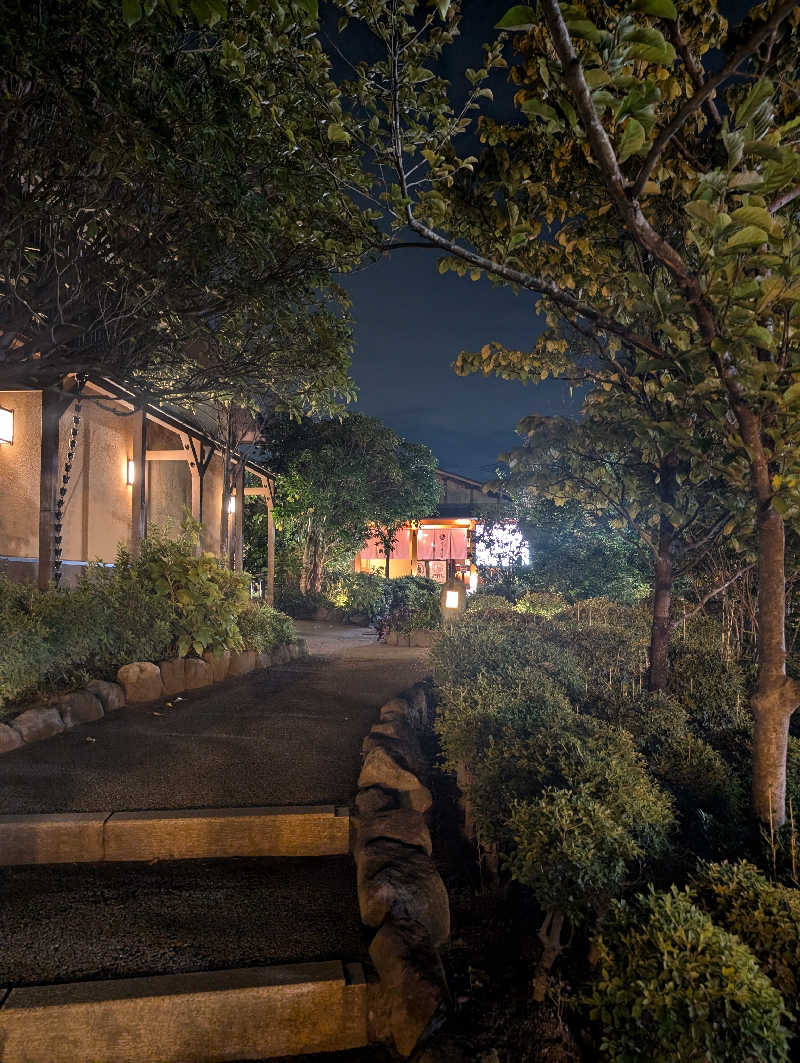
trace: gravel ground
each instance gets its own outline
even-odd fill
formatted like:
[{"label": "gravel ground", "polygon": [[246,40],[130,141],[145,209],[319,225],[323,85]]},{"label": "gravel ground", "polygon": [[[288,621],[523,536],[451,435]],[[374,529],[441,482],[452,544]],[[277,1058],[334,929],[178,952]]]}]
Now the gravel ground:
[{"label": "gravel ground", "polygon": [[374,631],[305,622],[298,625],[314,656],[184,696],[167,704],[126,708],[97,722],[0,757],[0,814],[332,803],[349,804],[355,790],[360,761],[360,745],[382,703],[427,674],[426,651],[386,647],[375,642]]},{"label": "gravel ground", "polygon": [[0,869],[0,985],[24,985],[338,959],[347,962],[365,958],[356,893],[354,868],[349,857],[327,858],[168,862],[150,865],[72,865]]}]

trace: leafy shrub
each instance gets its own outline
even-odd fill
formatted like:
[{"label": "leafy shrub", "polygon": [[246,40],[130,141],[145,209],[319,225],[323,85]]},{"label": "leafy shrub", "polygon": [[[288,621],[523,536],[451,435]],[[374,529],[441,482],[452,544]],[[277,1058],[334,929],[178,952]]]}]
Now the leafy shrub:
[{"label": "leafy shrub", "polygon": [[403,577],[387,581],[385,611],[376,625],[381,636],[391,629],[406,633],[413,630],[438,629],[441,625],[441,613],[440,604],[441,586],[434,581],[424,577]]},{"label": "leafy shrub", "polygon": [[545,617],[551,617],[565,610],[569,604],[564,596],[560,592],[538,591],[530,591],[517,600],[514,607],[517,612],[529,615]]},{"label": "leafy shrub", "polygon": [[290,583],[276,584],[275,593],[275,607],[290,617],[297,619],[307,619],[312,618],[319,608],[331,605],[324,595],[318,592],[302,592],[296,584]]},{"label": "leafy shrub", "polygon": [[594,1018],[602,1023],[602,1057],[620,1063],[633,1063],[644,1058],[659,1063],[779,1063],[788,1059],[787,1032],[783,1024],[787,1014],[781,997],[760,968],[751,950],[737,937],[712,923],[710,917],[693,904],[690,897],[674,888],[668,893],[651,892],[629,904],[616,903],[593,943],[598,963],[586,1001]]},{"label": "leafy shrub", "polygon": [[687,635],[685,641],[680,630],[673,639],[670,652],[671,662],[669,689],[689,713],[692,729],[699,735],[714,743],[714,737],[729,728],[737,729],[749,725],[747,679],[740,664],[726,648],[723,626],[713,618],[698,617],[687,623]]},{"label": "leafy shrub", "polygon": [[514,607],[513,603],[503,596],[490,594],[476,594],[470,596],[467,601],[467,609],[473,613],[509,613],[513,611]]},{"label": "leafy shrub", "polygon": [[267,652],[278,646],[294,641],[296,637],[296,630],[291,618],[267,604],[251,604],[238,615],[237,623],[245,649],[260,653]]},{"label": "leafy shrub", "polygon": [[744,862],[704,864],[690,880],[689,889],[696,903],[708,913],[714,922],[741,938],[755,954],[774,985],[788,1001],[796,1000],[800,984],[800,890],[770,883],[754,865]]},{"label": "leafy shrub", "polygon": [[124,588],[138,586],[156,601],[169,620],[172,642],[171,650],[181,657],[192,651],[199,656],[206,650],[239,649],[242,640],[235,619],[249,602],[248,579],[244,574],[230,571],[211,555],[198,553],[198,526],[189,520],[177,538],[170,538],[166,530],[153,527],[140,545],[137,555],[133,557],[126,548],[119,548],[115,568],[115,576]]},{"label": "leafy shrub", "polygon": [[387,580],[378,574],[370,573],[349,573],[330,574],[324,581],[324,593],[327,600],[336,608],[341,610],[348,617],[363,613],[371,624],[384,614],[387,604],[392,595],[391,589],[387,588]]}]

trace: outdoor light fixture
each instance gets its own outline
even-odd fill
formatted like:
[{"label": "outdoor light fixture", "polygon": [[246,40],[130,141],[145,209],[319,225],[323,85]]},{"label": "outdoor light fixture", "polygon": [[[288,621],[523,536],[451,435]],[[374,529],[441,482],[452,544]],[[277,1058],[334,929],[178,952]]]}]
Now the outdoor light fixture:
[{"label": "outdoor light fixture", "polygon": [[236,509],[236,501],[235,496],[231,495],[228,502],[228,514],[234,514]]},{"label": "outdoor light fixture", "polygon": [[447,590],[446,595],[445,608],[452,609],[458,609],[459,605],[459,592],[456,590]]},{"label": "outdoor light fixture", "polygon": [[127,485],[133,485],[135,481],[135,461],[130,458],[127,462],[127,466],[126,481]]},{"label": "outdoor light fixture", "polygon": [[477,571],[473,571],[470,573],[469,584],[469,588],[472,593],[477,589],[478,583],[478,575]]},{"label": "outdoor light fixture", "polygon": [[14,430],[14,414],[13,410],[0,407],[0,443],[13,444]]}]

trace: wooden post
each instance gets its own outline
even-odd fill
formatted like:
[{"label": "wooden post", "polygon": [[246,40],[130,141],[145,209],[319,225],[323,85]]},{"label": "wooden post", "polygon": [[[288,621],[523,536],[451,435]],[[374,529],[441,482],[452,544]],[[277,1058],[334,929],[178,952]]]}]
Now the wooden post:
[{"label": "wooden post", "polygon": [[[45,390],[41,394],[42,403],[41,412],[40,504],[39,517],[38,584],[40,589],[45,590],[54,576],[54,565],[56,544],[54,527],[59,479],[59,421],[65,407],[63,399],[56,393]],[[63,546],[63,526],[60,533],[62,537],[59,547]]]},{"label": "wooden post", "polygon": [[412,522],[410,530],[410,558],[411,570],[410,575],[417,576],[418,546],[418,528],[419,526],[417,522]]},{"label": "wooden post", "polygon": [[267,509],[267,541],[268,545],[267,560],[267,579],[266,598],[269,605],[274,606],[275,562],[275,528],[273,512],[273,499],[271,486],[267,484],[268,490],[266,495]]},{"label": "wooden post", "polygon": [[241,459],[236,474],[236,504],[234,514],[230,564],[231,568],[237,571],[243,571],[243,526],[244,504],[244,486],[245,474],[244,461]]},{"label": "wooden post", "polygon": [[141,541],[146,537],[147,531],[147,418],[144,411],[139,410],[134,413],[133,444],[134,480],[132,487],[131,530],[131,550],[136,552]]}]

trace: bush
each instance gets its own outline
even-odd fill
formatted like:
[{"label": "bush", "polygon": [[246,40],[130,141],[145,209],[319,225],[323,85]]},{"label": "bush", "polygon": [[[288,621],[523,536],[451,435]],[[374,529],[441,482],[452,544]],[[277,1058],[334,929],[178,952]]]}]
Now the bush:
[{"label": "bush", "polygon": [[387,601],[391,599],[392,593],[384,577],[373,573],[337,573],[329,576],[324,581],[324,593],[327,600],[331,605],[340,610],[348,617],[360,614],[365,615],[371,625],[386,612]]},{"label": "bush", "polygon": [[311,619],[318,609],[330,605],[324,595],[318,592],[302,592],[295,583],[277,584],[275,590],[275,605],[278,610],[295,619]]},{"label": "bush", "polygon": [[687,633],[685,641],[679,632],[673,640],[670,652],[671,661],[669,691],[684,707],[690,716],[692,730],[714,744],[716,736],[730,729],[737,729],[750,724],[747,682],[744,670],[725,646],[722,625],[711,617],[698,617],[687,623]]},{"label": "bush", "polygon": [[441,625],[440,585],[434,581],[424,577],[402,577],[386,581],[386,604],[384,613],[376,625],[381,635],[391,630],[407,633],[412,630],[438,629]]},{"label": "bush", "polygon": [[524,614],[548,618],[567,609],[569,604],[564,596],[558,592],[545,592],[530,591],[518,599],[514,607],[517,612]]},{"label": "bush", "polygon": [[795,1001],[800,987],[800,890],[769,883],[757,868],[746,862],[704,864],[690,880],[689,889],[696,903],[708,913],[714,922],[741,938],[755,954],[774,985],[787,1001]]},{"label": "bush", "polygon": [[779,1063],[788,1059],[787,1032],[783,1024],[788,1016],[781,997],[758,965],[755,956],[739,938],[712,923],[710,917],[693,904],[690,897],[674,888],[669,893],[650,893],[629,904],[616,903],[593,943],[598,963],[585,1002],[602,1025],[602,1057],[620,1063],[633,1063],[644,1058],[659,1063]]},{"label": "bush", "polygon": [[505,597],[498,595],[486,593],[482,594],[475,593],[468,598],[466,608],[473,613],[511,613],[514,609],[514,604]]},{"label": "bush", "polygon": [[268,652],[276,647],[293,641],[296,637],[296,630],[291,618],[267,604],[251,604],[239,614],[237,623],[245,649],[261,653]]}]

